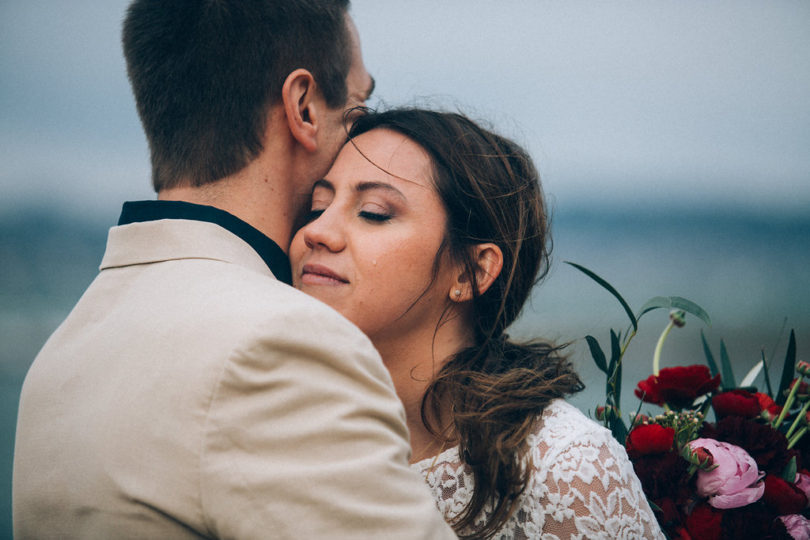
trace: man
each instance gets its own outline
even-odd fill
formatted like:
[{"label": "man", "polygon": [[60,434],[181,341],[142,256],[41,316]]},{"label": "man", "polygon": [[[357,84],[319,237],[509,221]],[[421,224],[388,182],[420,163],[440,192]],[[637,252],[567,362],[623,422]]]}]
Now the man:
[{"label": "man", "polygon": [[15,460],[13,502],[15,538],[439,538],[452,536],[420,478],[408,468],[408,438],[403,411],[386,370],[367,339],[338,314],[288,286],[291,271],[285,253],[304,194],[325,173],[345,139],[344,111],[366,100],[374,84],[363,66],[356,31],[347,13],[348,0],[134,0],[124,21],[123,41],[130,79],[150,146],[156,200],[125,204],[118,226],[111,229],[100,273],[33,363],[24,383],[19,414]]}]

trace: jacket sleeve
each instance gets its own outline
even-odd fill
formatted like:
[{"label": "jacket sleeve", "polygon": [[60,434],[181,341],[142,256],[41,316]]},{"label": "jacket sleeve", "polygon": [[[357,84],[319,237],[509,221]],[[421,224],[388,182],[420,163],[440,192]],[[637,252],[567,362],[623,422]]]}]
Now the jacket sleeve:
[{"label": "jacket sleeve", "polygon": [[386,538],[391,539],[456,538],[437,510],[423,479],[407,466],[410,449],[403,408],[394,391],[390,376],[369,341],[350,323],[332,311],[320,310],[317,314],[289,312],[256,328],[225,364],[210,403],[201,458],[201,501],[211,535],[220,538]]}]

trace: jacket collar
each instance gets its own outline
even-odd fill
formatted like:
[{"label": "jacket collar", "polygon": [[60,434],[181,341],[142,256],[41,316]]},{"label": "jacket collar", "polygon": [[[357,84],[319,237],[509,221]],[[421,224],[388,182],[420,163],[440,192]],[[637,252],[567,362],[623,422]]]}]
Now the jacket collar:
[{"label": "jacket collar", "polygon": [[291,284],[291,273],[289,259],[276,243],[256,229],[233,215],[213,207],[174,201],[140,201],[125,203],[119,221],[119,226],[111,229],[108,238],[107,248],[100,269],[186,258],[200,258],[220,260],[241,264],[265,273],[270,273],[284,283]]}]

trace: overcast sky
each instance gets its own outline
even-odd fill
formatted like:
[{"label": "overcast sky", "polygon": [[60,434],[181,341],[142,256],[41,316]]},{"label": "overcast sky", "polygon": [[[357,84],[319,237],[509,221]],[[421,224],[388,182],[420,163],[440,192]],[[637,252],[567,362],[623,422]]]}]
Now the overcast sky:
[{"label": "overcast sky", "polygon": [[[546,187],[559,208],[604,202],[658,205],[668,201],[706,205],[737,205],[797,212],[810,211],[810,1],[754,1],[580,2],[445,0],[353,0],[353,14],[361,33],[366,64],[379,83],[373,104],[417,103],[460,108],[525,145],[535,157]],[[82,211],[109,211],[115,216],[121,200],[151,197],[147,149],[129,90],[119,43],[120,24],[127,0],[0,0],[0,209],[32,199],[71,205]]]}]

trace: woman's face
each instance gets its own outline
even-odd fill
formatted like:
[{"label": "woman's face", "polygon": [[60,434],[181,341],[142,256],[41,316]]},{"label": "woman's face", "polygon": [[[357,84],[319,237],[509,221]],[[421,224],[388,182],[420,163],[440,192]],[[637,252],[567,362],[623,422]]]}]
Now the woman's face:
[{"label": "woman's face", "polygon": [[445,234],[446,213],[433,185],[431,161],[422,148],[404,135],[385,129],[375,129],[357,137],[344,147],[325,179],[317,182],[313,188],[310,221],[293,238],[290,251],[295,286],[330,305],[352,321],[375,342],[399,338],[418,330],[434,329],[446,306],[453,280],[450,264],[440,264],[438,275],[433,279],[434,262]]}]

